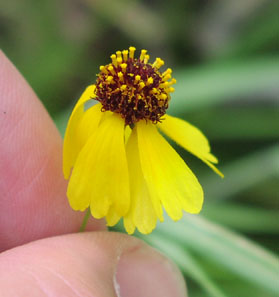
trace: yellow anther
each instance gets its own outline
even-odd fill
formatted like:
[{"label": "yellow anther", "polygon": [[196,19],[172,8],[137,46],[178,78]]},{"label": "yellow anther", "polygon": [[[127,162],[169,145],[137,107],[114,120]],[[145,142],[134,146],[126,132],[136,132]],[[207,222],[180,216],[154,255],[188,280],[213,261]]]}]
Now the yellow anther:
[{"label": "yellow anther", "polygon": [[150,57],[149,55],[145,55],[144,59],[144,63],[147,64]]},{"label": "yellow anther", "polygon": [[122,63],[121,65],[120,63],[120,66],[123,72],[125,73],[126,72],[127,64],[126,63]]},{"label": "yellow anther", "polygon": [[106,79],[107,82],[110,83],[115,83],[113,79],[113,76],[108,76]]},{"label": "yellow anther", "polygon": [[154,81],[152,77],[149,77],[147,81],[146,85],[150,85],[153,84]]},{"label": "yellow anther", "polygon": [[135,78],[136,83],[137,83],[141,80],[141,76],[140,75],[136,75]]},{"label": "yellow anther", "polygon": [[140,90],[144,88],[145,87],[145,83],[144,82],[140,82],[139,85],[139,89],[137,90]]},{"label": "yellow anther", "polygon": [[123,56],[123,60],[126,62],[128,58],[128,50],[123,50],[122,52]]},{"label": "yellow anther", "polygon": [[144,61],[145,56],[147,52],[147,50],[143,49],[141,50],[140,61]]},{"label": "yellow anther", "polygon": [[127,85],[123,85],[120,87],[121,91],[125,91],[127,89]]},{"label": "yellow anther", "polygon": [[167,95],[163,93],[161,94],[160,94],[159,98],[163,100],[166,100],[167,99]]},{"label": "yellow anther", "polygon": [[156,58],[156,59],[152,66],[157,68],[158,69],[162,66],[164,65],[164,61],[162,59],[158,58]]},{"label": "yellow anther", "polygon": [[169,87],[170,86],[174,84],[176,84],[176,82],[177,82],[175,78],[171,78],[173,79],[169,82],[168,83]]},{"label": "yellow anther", "polygon": [[111,64],[108,68],[108,70],[112,73],[110,74],[116,75],[116,73],[113,66]]},{"label": "yellow anther", "polygon": [[118,65],[122,64],[122,60],[123,62],[122,57],[117,57],[117,61]]},{"label": "yellow anther", "polygon": [[120,72],[117,74],[120,80],[120,81],[124,81],[123,78],[123,74],[124,73]]},{"label": "yellow anther", "polygon": [[104,67],[103,65],[99,67],[100,71],[106,74],[108,74],[108,72],[105,66]]},{"label": "yellow anther", "polygon": [[118,51],[116,52],[117,58],[122,58],[122,52],[121,51]]},{"label": "yellow anther", "polygon": [[152,90],[148,93],[152,94],[156,94],[158,92],[157,88],[152,88]]},{"label": "yellow anther", "polygon": [[133,59],[134,58],[134,54],[136,49],[135,47],[129,47],[129,58]]},{"label": "yellow anther", "polygon": [[172,75],[168,74],[166,75],[161,79],[164,81],[166,81],[170,79],[172,77],[170,76]]},{"label": "yellow anther", "polygon": [[169,86],[169,82],[162,82],[164,83],[160,83],[159,86],[161,88],[167,88]]},{"label": "yellow anther", "polygon": [[163,72],[162,76],[164,76],[168,74],[171,74],[172,73],[172,69],[168,68],[165,72]]},{"label": "yellow anther", "polygon": [[175,91],[176,90],[172,87],[171,87],[166,90],[166,91],[170,93]]},{"label": "yellow anther", "polygon": [[117,64],[116,55],[114,54],[111,55],[112,64],[116,67],[117,67]]},{"label": "yellow anther", "polygon": [[142,100],[144,98],[140,95],[137,96],[138,100]]}]

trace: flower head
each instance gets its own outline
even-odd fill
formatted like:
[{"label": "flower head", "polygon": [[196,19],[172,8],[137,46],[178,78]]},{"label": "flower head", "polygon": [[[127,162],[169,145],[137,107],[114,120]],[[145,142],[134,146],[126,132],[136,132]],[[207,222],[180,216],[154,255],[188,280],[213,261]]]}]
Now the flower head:
[{"label": "flower head", "polygon": [[[84,210],[89,207],[93,217],[98,218],[105,217],[108,225],[113,226],[123,217],[125,227],[128,233],[133,233],[136,227],[142,233],[150,233],[155,227],[158,219],[163,222],[163,207],[172,220],[179,220],[183,214],[183,210],[192,213],[199,213],[203,203],[203,190],[195,176],[186,164],[158,131],[158,129],[171,138],[181,146],[202,160],[218,174],[222,175],[214,165],[218,160],[210,153],[210,149],[207,139],[197,128],[182,120],[165,114],[170,100],[170,93],[174,91],[173,85],[176,81],[171,76],[171,68],[161,73],[160,68],[164,63],[159,57],[151,64],[146,50],[142,50],[139,58],[135,58],[135,48],[130,46],[129,50],[118,51],[111,56],[111,63],[101,67],[96,83],[87,87],[73,110],[67,127],[64,141],[63,162],[64,175],[67,180],[70,176],[67,194],[71,207],[75,210]],[[98,104],[87,107],[86,103],[93,100]]]}]

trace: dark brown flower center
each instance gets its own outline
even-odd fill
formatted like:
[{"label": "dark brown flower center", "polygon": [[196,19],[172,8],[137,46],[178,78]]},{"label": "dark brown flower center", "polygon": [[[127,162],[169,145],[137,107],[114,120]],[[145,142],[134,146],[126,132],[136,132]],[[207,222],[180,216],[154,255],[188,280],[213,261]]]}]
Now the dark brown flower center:
[{"label": "dark brown flower center", "polygon": [[169,103],[170,97],[170,92],[174,91],[172,84],[176,83],[175,79],[171,80],[171,69],[167,69],[163,74],[158,70],[164,63],[161,59],[157,58],[153,64],[148,63],[149,56],[146,54],[147,50],[142,50],[139,59],[134,58],[135,47],[130,47],[129,50],[119,51],[115,55],[111,55],[112,63],[100,67],[100,72],[97,79],[96,86],[96,98],[102,105],[102,110],[105,111],[109,110],[120,114],[125,120],[125,125],[131,125],[143,119],[151,121],[156,124],[165,113]]}]

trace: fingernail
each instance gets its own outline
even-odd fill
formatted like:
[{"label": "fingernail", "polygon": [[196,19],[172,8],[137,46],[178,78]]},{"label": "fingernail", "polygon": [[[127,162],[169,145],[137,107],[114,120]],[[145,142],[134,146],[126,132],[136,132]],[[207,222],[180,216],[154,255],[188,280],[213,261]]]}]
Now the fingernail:
[{"label": "fingernail", "polygon": [[171,261],[154,249],[145,244],[144,245],[123,254],[120,258],[117,269],[116,275],[115,288],[118,297],[145,297],[149,296],[156,297],[187,297],[185,281],[183,277],[178,269]]}]

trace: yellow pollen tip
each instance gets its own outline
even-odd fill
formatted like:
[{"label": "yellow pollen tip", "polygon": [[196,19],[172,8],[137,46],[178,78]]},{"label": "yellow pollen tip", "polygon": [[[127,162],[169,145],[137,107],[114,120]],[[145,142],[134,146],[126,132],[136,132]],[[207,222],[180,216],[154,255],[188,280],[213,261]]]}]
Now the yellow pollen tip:
[{"label": "yellow pollen tip", "polygon": [[106,79],[107,82],[110,83],[114,83],[113,76],[108,76]]},{"label": "yellow pollen tip", "polygon": [[108,72],[105,67],[105,65],[104,67],[103,65],[99,67],[100,71],[106,74],[108,74]]},{"label": "yellow pollen tip", "polygon": [[122,52],[121,51],[118,51],[116,52],[117,58],[122,58]]},{"label": "yellow pollen tip", "polygon": [[141,50],[140,61],[144,61],[145,56],[147,52],[147,50],[143,49]]},{"label": "yellow pollen tip", "polygon": [[160,94],[159,98],[163,100],[166,100],[167,99],[167,95],[163,93],[164,94]]},{"label": "yellow pollen tip", "polygon": [[134,58],[134,54],[136,49],[135,47],[129,47],[129,56],[132,60]]},{"label": "yellow pollen tip", "polygon": [[123,60],[126,62],[128,58],[128,50],[123,50],[122,52],[123,56]]},{"label": "yellow pollen tip", "polygon": [[125,91],[127,89],[127,85],[123,85],[120,87],[121,91]]},{"label": "yellow pollen tip", "polygon": [[166,90],[170,93],[175,91],[176,90],[172,87],[171,87]]},{"label": "yellow pollen tip", "polygon": [[168,68],[165,72],[163,72],[162,76],[164,76],[168,74],[171,74],[172,73],[172,69]]},{"label": "yellow pollen tip", "polygon": [[168,74],[164,76],[162,80],[165,81],[169,80],[171,77],[171,76],[172,75]]},{"label": "yellow pollen tip", "polygon": [[117,63],[116,56],[117,55],[113,54],[109,57],[111,57],[112,63],[115,67],[117,67]]},{"label": "yellow pollen tip", "polygon": [[160,58],[156,58],[156,59],[152,66],[158,69],[162,66],[164,65],[164,61],[161,59]]},{"label": "yellow pollen tip", "polygon": [[115,75],[116,73],[113,66],[111,64],[108,68],[108,69],[111,73],[111,74]]},{"label": "yellow pollen tip", "polygon": [[118,65],[122,64],[122,60],[123,62],[122,57],[117,57],[117,61]]},{"label": "yellow pollen tip", "polygon": [[149,77],[147,81],[147,85],[151,85],[154,81],[152,77]]},{"label": "yellow pollen tip", "polygon": [[126,72],[127,64],[126,63],[122,63],[121,65],[120,63],[120,66],[123,72],[125,73]]},{"label": "yellow pollen tip", "polygon": [[176,82],[177,82],[175,78],[171,78],[173,79],[168,83],[169,85],[170,86],[174,84],[176,84]]},{"label": "yellow pollen tip", "polygon": [[145,55],[144,59],[144,63],[147,64],[150,57],[149,55]]},{"label": "yellow pollen tip", "polygon": [[120,72],[117,74],[121,82],[122,81],[123,82],[124,81],[123,78],[123,74],[124,73]]},{"label": "yellow pollen tip", "polygon": [[136,82],[137,82],[141,80],[141,76],[140,75],[136,75],[135,78]]},{"label": "yellow pollen tip", "polygon": [[145,87],[145,83],[144,82],[140,82],[139,85],[139,90],[143,89]]}]

